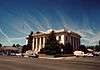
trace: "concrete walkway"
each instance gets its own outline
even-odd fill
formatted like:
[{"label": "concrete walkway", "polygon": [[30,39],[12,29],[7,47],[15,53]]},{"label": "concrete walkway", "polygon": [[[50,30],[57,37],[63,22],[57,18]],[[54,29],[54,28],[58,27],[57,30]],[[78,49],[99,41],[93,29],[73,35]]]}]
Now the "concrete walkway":
[{"label": "concrete walkway", "polygon": [[74,56],[70,56],[72,57],[56,57],[58,58],[50,57],[40,57],[38,58],[49,59],[56,59],[54,60],[59,59],[69,60],[77,58]]},{"label": "concrete walkway", "polygon": [[44,59],[57,60],[66,60],[68,62],[73,62],[86,63],[96,63],[100,64],[100,56],[96,57],[81,57],[71,56],[69,57],[56,57],[58,58],[50,57],[39,57],[40,59]]}]

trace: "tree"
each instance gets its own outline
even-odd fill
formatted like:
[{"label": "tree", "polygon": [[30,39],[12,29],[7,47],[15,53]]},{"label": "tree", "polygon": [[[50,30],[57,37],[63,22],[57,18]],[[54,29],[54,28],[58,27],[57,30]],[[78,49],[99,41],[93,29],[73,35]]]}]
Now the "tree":
[{"label": "tree", "polygon": [[89,52],[88,51],[85,45],[80,45],[79,50],[84,52],[85,53]]},{"label": "tree", "polygon": [[14,43],[12,47],[16,47],[16,45]]},{"label": "tree", "polygon": [[87,49],[90,49],[94,50],[95,48],[95,46],[88,46]]},{"label": "tree", "polygon": [[70,43],[66,43],[66,45],[64,47],[64,53],[68,53],[69,54],[73,53],[73,47]]},{"label": "tree", "polygon": [[18,48],[22,46],[18,44],[16,44],[16,48],[17,46]]},{"label": "tree", "polygon": [[22,48],[21,53],[25,53],[27,50],[27,45],[23,45]]},{"label": "tree", "polygon": [[28,45],[27,43],[28,50],[32,50],[32,46],[33,40],[33,32],[31,32],[27,39],[28,39]]},{"label": "tree", "polygon": [[0,42],[0,47],[2,47],[2,44]]},{"label": "tree", "polygon": [[59,45],[60,47],[59,41],[56,40],[56,36],[53,30],[47,37],[44,50],[45,50],[46,54],[56,54],[60,52],[60,48]]},{"label": "tree", "polygon": [[100,51],[100,39],[99,41],[99,45],[96,45],[87,47],[87,48],[92,49],[96,51]]},{"label": "tree", "polygon": [[100,51],[100,46],[98,45],[95,46],[95,51]]}]

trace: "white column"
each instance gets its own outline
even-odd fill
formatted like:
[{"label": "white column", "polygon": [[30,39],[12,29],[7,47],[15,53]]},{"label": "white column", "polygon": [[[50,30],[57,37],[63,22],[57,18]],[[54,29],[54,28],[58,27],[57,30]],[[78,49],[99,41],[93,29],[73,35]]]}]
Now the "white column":
[{"label": "white column", "polygon": [[76,48],[75,43],[75,36],[74,39],[74,52]]},{"label": "white column", "polygon": [[26,46],[28,43],[28,38],[27,40],[28,36],[27,35],[26,40]]},{"label": "white column", "polygon": [[76,49],[77,51],[77,38],[75,38],[75,43]]},{"label": "white column", "polygon": [[45,46],[45,37],[43,37],[43,49]]},{"label": "white column", "polygon": [[34,39],[33,37],[32,49],[33,51],[34,49]]},{"label": "white column", "polygon": [[69,42],[72,46],[71,40],[71,36],[69,36]]},{"label": "white column", "polygon": [[76,50],[76,38],[74,36],[74,50]]},{"label": "white column", "polygon": [[77,50],[77,38],[75,38],[75,50]]},{"label": "white column", "polygon": [[79,38],[77,40],[78,48],[78,50],[80,46],[79,43]]},{"label": "white column", "polygon": [[26,46],[28,44],[28,40],[26,40]]},{"label": "white column", "polygon": [[78,37],[77,39],[77,51],[78,49]]},{"label": "white column", "polygon": [[40,51],[41,47],[41,37],[39,40],[39,44],[38,53]]},{"label": "white column", "polygon": [[65,45],[64,41],[65,43],[64,35],[61,35],[61,37],[60,44],[61,42],[64,46]]},{"label": "white column", "polygon": [[33,52],[37,53],[37,43],[38,45],[37,41],[37,37],[36,40],[35,51]]},{"label": "white column", "polygon": [[74,43],[74,37],[72,37],[72,40],[73,50],[75,50]]},{"label": "white column", "polygon": [[56,36],[56,39],[59,40],[59,36]]}]

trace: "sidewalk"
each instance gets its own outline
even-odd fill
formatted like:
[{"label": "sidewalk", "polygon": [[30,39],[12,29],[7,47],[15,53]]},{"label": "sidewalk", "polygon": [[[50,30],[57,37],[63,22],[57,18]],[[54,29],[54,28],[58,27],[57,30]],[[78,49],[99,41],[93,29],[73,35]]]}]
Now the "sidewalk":
[{"label": "sidewalk", "polygon": [[[70,57],[57,57],[57,58],[54,58],[54,57],[38,57],[42,59],[59,60],[63,61],[63,60],[67,61],[67,63],[90,64],[92,63],[92,64],[100,64],[100,60],[99,61],[100,57],[76,57],[76,56],[70,56]],[[98,58],[99,58],[99,59]],[[97,59],[98,59],[98,60]]]},{"label": "sidewalk", "polygon": [[38,58],[49,59],[56,59],[54,60],[58,59],[69,60],[77,58],[75,56],[71,56],[69,57],[56,57],[58,58],[52,57],[40,57]]}]

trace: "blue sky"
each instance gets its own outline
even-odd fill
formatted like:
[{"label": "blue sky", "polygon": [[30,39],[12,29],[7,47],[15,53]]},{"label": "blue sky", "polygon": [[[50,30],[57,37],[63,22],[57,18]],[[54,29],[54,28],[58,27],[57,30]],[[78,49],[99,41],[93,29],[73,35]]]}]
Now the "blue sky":
[{"label": "blue sky", "polygon": [[5,45],[11,45],[15,43],[16,44],[18,43],[22,45],[25,44],[25,37],[32,31],[36,32],[37,31],[45,31],[48,29],[53,28],[55,29],[66,28],[70,30],[74,31],[78,33],[82,36],[81,41],[82,44],[89,45],[94,45],[98,43],[98,40],[100,40],[100,20],[100,1],[98,0],[0,0],[0,43],[1,43]]}]

